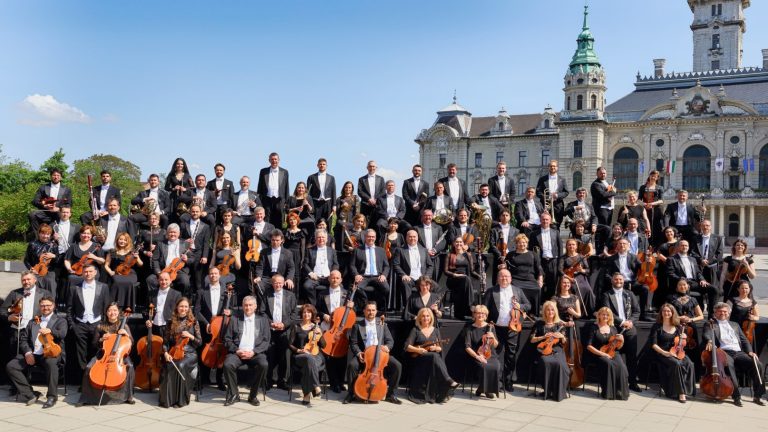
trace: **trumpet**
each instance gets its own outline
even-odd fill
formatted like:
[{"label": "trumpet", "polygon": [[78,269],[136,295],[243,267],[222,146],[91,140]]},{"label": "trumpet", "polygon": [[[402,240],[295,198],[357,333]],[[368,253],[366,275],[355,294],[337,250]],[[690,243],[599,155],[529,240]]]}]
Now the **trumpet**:
[{"label": "trumpet", "polygon": [[554,202],[550,189],[545,187],[544,192],[544,202],[546,211],[550,213],[552,221],[551,220],[552,225],[557,223],[554,209]]}]

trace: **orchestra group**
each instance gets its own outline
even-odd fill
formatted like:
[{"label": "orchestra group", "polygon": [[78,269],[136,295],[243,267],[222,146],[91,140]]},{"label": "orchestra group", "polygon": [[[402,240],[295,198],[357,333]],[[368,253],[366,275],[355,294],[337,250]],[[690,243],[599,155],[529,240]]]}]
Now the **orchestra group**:
[{"label": "orchestra group", "polygon": [[[121,192],[106,169],[100,173],[101,184],[89,184],[90,210],[73,221],[71,192],[56,169],[36,193],[29,219],[34,238],[28,245],[20,287],[8,294],[0,313],[7,323],[6,372],[18,401],[32,405],[43,395],[30,387],[28,370],[34,366],[44,369],[48,388],[43,409],[57,404],[57,385],[66,361],[81,375],[78,406],[134,402],[133,389],[159,390],[159,406],[186,406],[194,393],[214,380],[227,406],[240,401],[238,377],[248,376],[248,403],[259,406],[258,392],[300,384],[304,406],[320,395],[325,381],[333,392],[345,394],[343,402],[384,400],[396,404],[401,373],[406,365],[407,398],[417,404],[447,402],[459,385],[446,367],[441,322],[449,318],[467,323],[463,331],[466,376],[454,378],[476,380],[474,395],[489,400],[514,389],[519,352],[528,344],[536,348],[530,380],[543,390],[543,398],[560,401],[585,381],[585,367],[593,366],[602,398],[624,400],[638,387],[638,358],[654,364],[664,396],[683,402],[698,391],[715,400],[729,399],[741,407],[740,381],[751,384],[753,402],[762,406],[764,369],[753,347],[759,310],[751,292],[755,269],[745,241],[736,239],[725,257],[723,238],[713,234],[704,201],[692,204],[686,191],[677,190],[675,202],[664,202],[658,172],[652,171],[639,190],[619,193],[600,166],[589,190],[578,188],[572,197],[554,159],[548,163],[548,172],[519,196],[504,162],[499,162],[494,176],[471,192],[454,163],[447,166],[447,176],[432,183],[422,177],[422,166],[414,165],[398,196],[395,182],[378,175],[375,161],[368,162],[365,176],[341,184],[340,195],[325,159],[318,159],[316,172],[292,186],[278,154],[272,153],[254,183],[245,175],[236,183],[225,177],[225,165],[216,163],[212,180],[201,174],[192,177],[183,158],[176,159],[161,186],[158,174],[148,175],[146,188],[131,199],[130,215],[121,214]],[[412,328],[400,351],[384,318],[407,321]],[[646,347],[638,345],[637,322],[654,322]],[[135,340],[127,321],[141,314],[142,337]],[[522,339],[524,321],[533,321],[529,338]],[[696,365],[706,370],[697,387]]]}]

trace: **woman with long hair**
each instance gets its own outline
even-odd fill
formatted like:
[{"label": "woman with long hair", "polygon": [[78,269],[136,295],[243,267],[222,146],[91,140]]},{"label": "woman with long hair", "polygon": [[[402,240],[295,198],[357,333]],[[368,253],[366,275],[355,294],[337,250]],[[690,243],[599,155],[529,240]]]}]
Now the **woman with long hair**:
[{"label": "woman with long hair", "polygon": [[[189,300],[185,297],[181,297],[176,303],[170,324],[164,338],[163,351],[163,358],[165,362],[161,376],[159,398],[159,405],[163,407],[182,407],[188,405],[190,401],[190,397],[195,385],[197,373],[197,348],[201,345],[202,341],[199,325],[192,312]],[[181,350],[182,355],[181,359],[174,359],[170,353],[174,347]]]},{"label": "woman with long hair", "polygon": [[592,325],[585,347],[597,366],[598,370],[602,398],[612,400],[627,400],[629,396],[628,371],[622,355],[617,351],[612,359],[608,354],[599,349],[608,344],[611,336],[623,341],[623,336],[618,333],[614,325],[614,316],[609,307],[601,307],[596,313],[596,320]]},{"label": "woman with long hair", "polygon": [[135,290],[135,284],[139,280],[135,269],[131,267],[125,276],[117,272],[118,267],[126,261],[131,256],[136,260],[134,267],[143,267],[143,262],[139,253],[133,250],[133,243],[130,236],[126,231],[118,235],[115,241],[115,249],[108,252],[104,268],[111,278],[110,290],[111,298],[122,308],[128,308],[135,311],[137,294]]},{"label": "woman with long hair", "polygon": [[685,403],[687,395],[695,395],[695,376],[693,363],[687,354],[681,359],[672,354],[670,350],[675,344],[675,338],[686,338],[685,333],[681,331],[680,322],[676,309],[671,305],[666,303],[661,306],[657,321],[651,329],[648,342],[652,349],[655,357],[661,364],[660,371],[660,384],[667,398],[677,398],[681,403]]},{"label": "woman with long hair", "polygon": [[435,324],[433,312],[427,308],[423,308],[418,313],[415,320],[415,326],[411,331],[405,343],[405,351],[416,356],[411,361],[409,369],[409,389],[408,396],[411,401],[418,404],[429,403],[444,403],[458,385],[449,375],[442,354],[439,329]]},{"label": "woman with long hair", "polygon": [[[301,384],[303,395],[302,405],[310,405],[311,396],[317,397],[321,394],[319,372],[325,368],[325,357],[319,350],[325,346],[325,339],[321,337],[322,331],[317,321],[318,314],[316,308],[310,304],[303,304],[300,310],[300,317],[301,321],[293,325],[291,329],[289,348],[293,355],[293,360],[301,372]],[[306,346],[311,336],[316,342],[318,353],[307,351]]]}]

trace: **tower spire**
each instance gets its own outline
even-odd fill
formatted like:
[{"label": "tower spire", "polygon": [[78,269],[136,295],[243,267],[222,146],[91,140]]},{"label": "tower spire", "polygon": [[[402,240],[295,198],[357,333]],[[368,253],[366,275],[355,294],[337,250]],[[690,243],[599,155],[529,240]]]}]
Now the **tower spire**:
[{"label": "tower spire", "polygon": [[577,49],[574,54],[570,64],[570,68],[573,73],[577,73],[580,71],[588,72],[593,69],[598,68],[601,66],[594,48],[594,38],[588,26],[588,5],[584,5],[583,22],[582,30],[577,39]]}]

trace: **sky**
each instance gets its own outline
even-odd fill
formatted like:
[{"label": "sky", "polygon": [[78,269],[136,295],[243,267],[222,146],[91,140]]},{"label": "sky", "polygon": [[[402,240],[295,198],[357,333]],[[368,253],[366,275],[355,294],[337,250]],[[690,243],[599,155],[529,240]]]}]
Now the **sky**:
[{"label": "sky", "polygon": [[[58,148],[64,149],[68,163],[99,153],[116,155],[140,166],[144,175],[168,172],[175,157],[185,157],[193,172],[212,176],[214,162],[224,162],[228,179],[257,175],[272,151],[278,152],[294,183],[314,172],[317,158],[326,157],[338,183],[364,175],[366,161],[375,158],[383,175],[399,182],[408,177],[419,156],[414,137],[434,123],[437,111],[450,103],[455,90],[459,102],[476,116],[495,115],[503,105],[510,114],[541,113],[547,105],[562,110],[564,76],[582,26],[584,0],[522,1],[518,0],[256,1],[101,1],[3,0],[0,4],[0,139],[4,156],[25,160],[36,168]],[[606,71],[609,103],[632,91],[636,73],[652,75],[654,58],[667,58],[666,71],[690,72],[692,60],[691,13],[686,0],[590,0],[589,26],[596,39],[595,49]],[[761,48],[768,48],[768,1],[754,1],[746,11],[747,29],[744,40],[744,66],[762,66]]]}]

